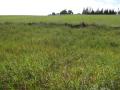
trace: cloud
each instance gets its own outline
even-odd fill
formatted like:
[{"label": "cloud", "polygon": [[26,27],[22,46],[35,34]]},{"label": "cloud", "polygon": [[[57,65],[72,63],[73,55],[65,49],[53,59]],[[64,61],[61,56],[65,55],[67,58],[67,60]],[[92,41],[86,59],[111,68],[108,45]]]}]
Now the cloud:
[{"label": "cloud", "polygon": [[118,10],[116,9],[120,7],[120,1],[116,0],[0,0],[0,14],[2,15],[6,14],[4,15],[10,15],[8,14],[13,15],[46,15],[52,12],[59,12],[64,9],[71,9],[76,13],[77,13],[81,12],[84,7],[91,7],[95,9],[100,8],[112,8]]}]

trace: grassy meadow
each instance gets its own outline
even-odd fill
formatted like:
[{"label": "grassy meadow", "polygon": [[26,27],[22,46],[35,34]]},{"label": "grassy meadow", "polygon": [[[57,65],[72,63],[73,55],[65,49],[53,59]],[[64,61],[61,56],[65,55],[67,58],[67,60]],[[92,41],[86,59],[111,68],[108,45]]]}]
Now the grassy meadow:
[{"label": "grassy meadow", "polygon": [[[0,16],[0,90],[120,90],[120,28],[111,28],[108,26],[120,26],[120,16],[114,16],[110,15],[107,16],[103,15],[99,16],[69,15],[64,16]],[[49,23],[66,23],[77,24],[81,22],[90,23],[94,23],[107,26],[103,27],[92,27],[76,28],[72,28],[64,26],[56,26],[28,25],[32,22],[36,23],[40,22]]]}]

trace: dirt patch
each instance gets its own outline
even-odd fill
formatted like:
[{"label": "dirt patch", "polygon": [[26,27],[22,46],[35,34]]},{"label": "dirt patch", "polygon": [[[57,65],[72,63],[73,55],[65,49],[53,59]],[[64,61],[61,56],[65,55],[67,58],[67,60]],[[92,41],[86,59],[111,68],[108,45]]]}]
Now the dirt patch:
[{"label": "dirt patch", "polygon": [[[72,28],[81,28],[92,27],[99,28],[108,27],[108,26],[96,24],[92,23],[94,24],[90,24],[83,22],[82,22],[78,24],[62,23],[47,23],[41,22],[37,23],[31,22],[33,23],[27,23],[27,25],[34,26],[52,26],[50,27],[57,26],[57,27],[62,26]],[[116,26],[115,28],[117,28]],[[119,28],[120,28],[120,27],[119,26]]]},{"label": "dirt patch", "polygon": [[7,25],[13,25],[11,24],[15,25],[14,24],[20,25],[24,24],[22,25],[36,26],[42,26],[49,27],[47,26],[52,27],[56,26],[55,27],[57,26],[58,27],[62,26],[72,28],[84,28],[89,27],[102,28],[107,28],[105,27],[115,29],[120,29],[120,26],[112,26],[102,25],[96,24],[94,23],[90,24],[83,22],[82,22],[78,24],[62,23],[52,23],[38,22],[33,22],[25,23],[21,22],[17,23],[5,22],[4,23],[0,23],[0,25],[4,25],[2,24]]},{"label": "dirt patch", "polygon": [[82,22],[79,24],[75,24],[63,23],[64,24],[56,23],[44,23],[42,22],[36,23],[32,22],[34,23],[27,23],[27,25],[41,26],[64,26],[72,28],[83,28],[93,26],[93,27],[97,27],[99,25],[93,24],[89,24]]}]

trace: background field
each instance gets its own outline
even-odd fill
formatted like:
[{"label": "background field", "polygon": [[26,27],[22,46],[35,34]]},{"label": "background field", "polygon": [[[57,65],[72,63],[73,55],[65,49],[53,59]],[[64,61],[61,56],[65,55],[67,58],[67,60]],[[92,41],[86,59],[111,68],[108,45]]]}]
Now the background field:
[{"label": "background field", "polygon": [[60,16],[46,16],[48,17],[44,16],[0,16],[0,22],[25,22],[23,23],[28,22],[44,22],[48,23],[46,22],[62,23],[66,23],[66,22],[74,24],[78,23],[77,24],[81,22],[92,23],[102,24],[109,25],[120,25],[120,16],[118,15],[64,15],[66,16],[62,15]]},{"label": "background field", "polygon": [[[0,16],[0,90],[119,90],[120,88],[120,28],[111,28],[107,26],[120,26],[120,16],[95,16],[71,15],[71,16],[68,15],[64,16],[50,16],[46,17],[30,16]],[[107,27],[94,27],[76,28],[72,28],[64,26],[54,26],[30,25],[27,23],[34,22],[39,22],[52,23],[50,22],[59,23],[68,23],[77,24],[84,21],[86,23],[93,23],[105,25]]]}]

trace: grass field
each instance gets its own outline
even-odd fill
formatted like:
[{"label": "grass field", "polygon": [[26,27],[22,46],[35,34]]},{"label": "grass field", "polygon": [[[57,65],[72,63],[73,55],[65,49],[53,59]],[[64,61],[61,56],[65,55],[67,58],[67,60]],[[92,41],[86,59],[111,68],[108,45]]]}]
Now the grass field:
[{"label": "grass field", "polygon": [[[41,17],[35,16],[37,17],[31,16],[0,16],[0,90],[120,90],[120,28],[113,28],[107,27],[113,25],[120,26],[120,16],[91,16],[73,15],[69,16],[68,15],[64,16],[53,16]],[[99,24],[106,25],[106,27],[92,27],[76,28],[72,28],[64,26],[55,26],[29,25],[28,22],[39,22],[52,23],[50,22],[59,23],[69,23],[76,24],[84,21],[86,23],[94,23]]]},{"label": "grass field", "polygon": [[120,16],[118,15],[100,15],[102,16],[96,15],[69,15],[63,16],[65,15],[61,16],[63,15],[59,16],[51,16],[45,17],[47,16],[40,16],[42,17],[38,16],[33,17],[35,16],[0,16],[0,22],[25,22],[23,23],[28,22],[46,22],[50,23],[48,22],[61,23],[66,23],[66,22],[75,24],[78,23],[82,22],[91,23],[95,23],[109,25],[120,25]]}]

